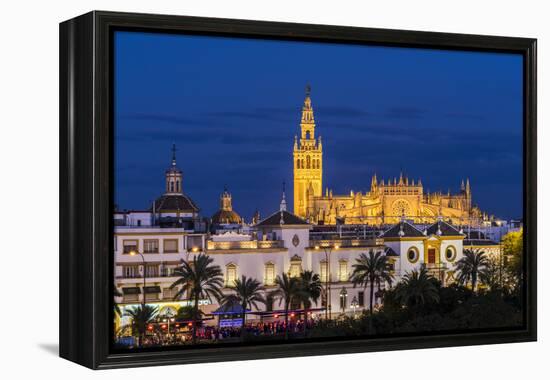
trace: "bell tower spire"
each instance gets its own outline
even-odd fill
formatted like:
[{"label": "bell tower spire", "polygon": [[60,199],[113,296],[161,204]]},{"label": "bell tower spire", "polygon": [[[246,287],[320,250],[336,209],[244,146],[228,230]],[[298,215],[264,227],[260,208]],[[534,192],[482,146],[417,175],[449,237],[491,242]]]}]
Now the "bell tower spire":
[{"label": "bell tower spire", "polygon": [[[300,124],[300,135],[299,142],[295,140],[293,153],[294,163],[294,213],[299,216],[306,217],[308,205],[308,198],[322,195],[322,151],[321,136],[317,140],[315,136],[315,130],[316,126],[315,121],[311,98],[311,86],[308,84],[305,89],[305,97],[302,109]],[[313,188],[313,193],[308,196],[308,192],[311,193],[310,188]]]},{"label": "bell tower spire", "polygon": [[182,194],[182,184],[183,174],[181,170],[177,167],[176,158],[176,146],[174,143],[172,146],[172,156],[171,163],[170,167],[166,170],[165,175],[165,193],[175,195]]}]

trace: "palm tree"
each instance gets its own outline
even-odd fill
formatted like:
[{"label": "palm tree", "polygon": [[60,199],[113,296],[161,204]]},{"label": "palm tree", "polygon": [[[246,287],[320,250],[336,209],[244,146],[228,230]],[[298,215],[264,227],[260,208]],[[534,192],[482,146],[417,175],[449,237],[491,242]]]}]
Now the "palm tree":
[{"label": "palm tree", "polygon": [[170,287],[172,289],[177,286],[182,285],[173,299],[179,299],[185,295],[193,301],[194,310],[192,314],[193,318],[192,335],[192,341],[195,345],[197,334],[197,324],[200,318],[199,307],[199,299],[206,299],[212,301],[213,296],[217,301],[221,299],[223,295],[221,289],[223,286],[223,277],[221,268],[217,265],[213,265],[213,259],[204,253],[198,255],[193,257],[192,261],[181,260],[181,266],[174,270],[174,274],[179,277]]},{"label": "palm tree", "polygon": [[[119,304],[115,301],[114,304],[114,310],[115,316],[121,317],[122,316],[122,312]],[[121,297],[123,294],[118,290],[116,286],[114,286],[114,297]]]},{"label": "palm tree", "polygon": [[479,275],[482,271],[486,269],[489,264],[489,260],[484,251],[480,250],[464,249],[464,255],[455,265],[458,272],[458,281],[462,286],[471,282],[472,291],[475,293]]},{"label": "palm tree", "polygon": [[437,279],[432,276],[424,266],[419,270],[414,270],[405,274],[401,282],[395,287],[395,295],[396,299],[399,303],[408,307],[414,307],[423,304],[434,302],[439,302],[438,283]]},{"label": "palm tree", "polygon": [[487,264],[484,268],[480,270],[479,274],[479,278],[480,282],[490,289],[493,290],[498,290],[496,289],[505,290],[505,275],[503,266],[498,259],[494,258],[489,258]]},{"label": "palm tree", "polygon": [[285,339],[288,339],[288,314],[291,304],[296,301],[301,300],[303,296],[303,290],[299,278],[291,277],[285,273],[278,275],[275,280],[275,285],[278,287],[270,294],[275,298],[279,298],[279,304],[284,301],[285,315]]},{"label": "palm tree", "polygon": [[391,284],[393,280],[393,275],[391,272],[387,256],[381,254],[383,252],[378,252],[374,253],[371,249],[368,254],[362,253],[360,255],[356,260],[356,264],[353,265],[353,271],[350,278],[353,283],[353,286],[362,285],[365,289],[368,285],[370,294],[369,301],[369,310],[372,317],[373,310],[374,286],[383,282],[387,282]]},{"label": "palm tree", "polygon": [[132,318],[131,327],[132,331],[132,335],[138,335],[140,338],[140,345],[143,346],[147,324],[153,321],[156,317],[158,313],[158,308],[150,305],[140,305],[125,310],[124,316],[128,316]]},{"label": "palm tree", "polygon": [[246,323],[246,310],[254,307],[258,309],[258,303],[266,304],[266,300],[263,295],[265,289],[259,281],[255,279],[247,277],[243,275],[240,279],[236,279],[231,289],[233,293],[223,297],[223,305],[227,306],[238,305],[242,308],[243,318],[243,323],[241,331],[241,337]]},{"label": "palm tree", "polygon": [[310,309],[313,303],[317,303],[321,295],[322,289],[322,285],[318,274],[316,274],[311,271],[305,271],[300,274],[300,279],[302,291],[301,292],[302,300],[304,307],[304,335],[306,335],[306,331],[308,319],[308,309]]},{"label": "palm tree", "polygon": [[201,310],[198,310],[198,315],[195,315],[195,310],[194,306],[193,306],[187,305],[189,306],[183,306],[179,308],[175,317],[177,321],[185,321],[196,320],[201,319],[204,314]]}]

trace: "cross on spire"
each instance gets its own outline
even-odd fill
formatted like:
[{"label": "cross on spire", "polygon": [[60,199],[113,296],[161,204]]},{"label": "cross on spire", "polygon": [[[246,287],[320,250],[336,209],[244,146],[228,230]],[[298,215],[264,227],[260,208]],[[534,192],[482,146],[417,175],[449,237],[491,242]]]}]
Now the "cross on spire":
[{"label": "cross on spire", "polygon": [[310,96],[311,91],[311,87],[309,83],[306,86],[305,90],[306,96]]},{"label": "cross on spire", "polygon": [[176,164],[176,149],[177,151],[176,147],[175,142],[172,147],[172,165],[175,166]]}]

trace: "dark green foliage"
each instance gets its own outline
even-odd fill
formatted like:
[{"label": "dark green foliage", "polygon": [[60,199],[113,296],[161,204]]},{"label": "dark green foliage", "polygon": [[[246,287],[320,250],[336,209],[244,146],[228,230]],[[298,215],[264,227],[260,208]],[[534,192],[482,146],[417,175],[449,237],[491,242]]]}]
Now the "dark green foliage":
[{"label": "dark green foliage", "polygon": [[131,323],[131,327],[132,335],[142,337],[145,335],[146,329],[147,324],[154,321],[158,313],[158,308],[148,305],[143,306],[141,305],[126,310],[123,316],[128,316],[132,319]]},{"label": "dark green foliage", "polygon": [[429,274],[426,268],[422,267],[419,271],[414,270],[405,274],[402,281],[395,287],[395,299],[400,304],[416,311],[427,305],[438,303],[440,300],[439,290],[440,286],[439,281]]},{"label": "dark green foliage", "polygon": [[285,339],[288,339],[288,321],[290,305],[295,301],[300,301],[304,299],[304,291],[301,280],[298,278],[288,276],[285,272],[281,275],[278,275],[275,280],[275,284],[277,287],[270,295],[275,299],[279,299],[279,304],[283,303],[285,311]]},{"label": "dark green foliage", "polygon": [[467,285],[471,282],[471,289],[475,292],[477,289],[479,278],[482,272],[486,271],[489,264],[489,259],[485,252],[478,249],[474,250],[470,249],[464,249],[464,255],[455,265],[458,275],[457,281],[462,285]]},{"label": "dark green foliage", "polygon": [[265,305],[266,301],[263,295],[265,289],[259,281],[255,279],[247,277],[243,275],[240,279],[235,280],[235,284],[231,288],[233,293],[223,297],[222,305],[230,307],[234,305],[240,305],[243,311],[243,327],[246,323],[246,310],[254,307],[258,309],[260,303]]},{"label": "dark green foliage", "polygon": [[[384,305],[381,310],[373,314],[365,312],[357,320],[347,319],[340,321],[330,321],[325,324],[320,324],[310,331],[310,337],[348,336],[379,335],[465,330],[492,328],[515,327],[522,325],[522,313],[517,295],[495,291],[485,291],[481,290],[476,293],[465,287],[457,285],[442,288],[437,281],[433,285],[438,296],[423,304],[418,302],[405,305],[401,301],[411,298],[398,296],[399,286],[386,292],[384,298]],[[422,298],[413,297],[418,300]]]},{"label": "dark green foliage", "polygon": [[354,287],[359,286],[365,288],[369,287],[369,308],[371,315],[373,312],[374,287],[376,285],[380,291],[382,283],[386,282],[391,285],[393,278],[389,265],[388,258],[380,252],[374,253],[371,249],[367,256],[365,253],[361,253],[353,267],[353,271],[350,279],[353,283]]},{"label": "dark green foliage", "polygon": [[196,338],[197,326],[200,316],[198,303],[200,299],[207,299],[212,301],[212,297],[219,301],[222,297],[223,277],[221,268],[217,265],[213,265],[213,259],[205,254],[201,253],[193,257],[193,261],[188,261],[182,260],[181,266],[174,270],[174,274],[179,277],[169,288],[173,288],[177,286],[181,286],[174,298],[179,299],[185,296],[193,301],[194,310],[192,314],[194,316],[193,320],[192,337],[193,343],[196,343]]}]

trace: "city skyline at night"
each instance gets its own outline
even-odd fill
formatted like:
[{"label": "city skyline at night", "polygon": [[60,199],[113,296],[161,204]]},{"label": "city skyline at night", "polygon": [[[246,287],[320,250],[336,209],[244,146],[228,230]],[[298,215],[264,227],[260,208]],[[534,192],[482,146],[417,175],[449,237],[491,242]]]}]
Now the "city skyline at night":
[{"label": "city skyline at night", "polygon": [[[183,189],[199,206],[202,215],[209,217],[218,209],[220,196],[225,186],[232,192],[234,207],[248,222],[256,210],[266,217],[278,208],[283,180],[287,185],[287,199],[292,205],[292,144],[298,132],[305,84],[310,82],[318,132],[323,137],[325,185],[338,193],[348,193],[352,190],[369,191],[373,174],[386,179],[399,178],[400,173],[422,181],[425,189],[453,193],[459,191],[462,179],[470,178],[474,203],[487,212],[502,218],[521,218],[522,196],[521,57],[516,55],[277,41],[262,41],[230,38],[159,35],[140,33],[116,33],[115,67],[115,109],[116,203],[120,209],[146,209],[163,191],[162,176],[170,161],[172,143],[178,146],[178,164],[183,172]],[[346,70],[334,71],[333,66],[346,64]]]}]

